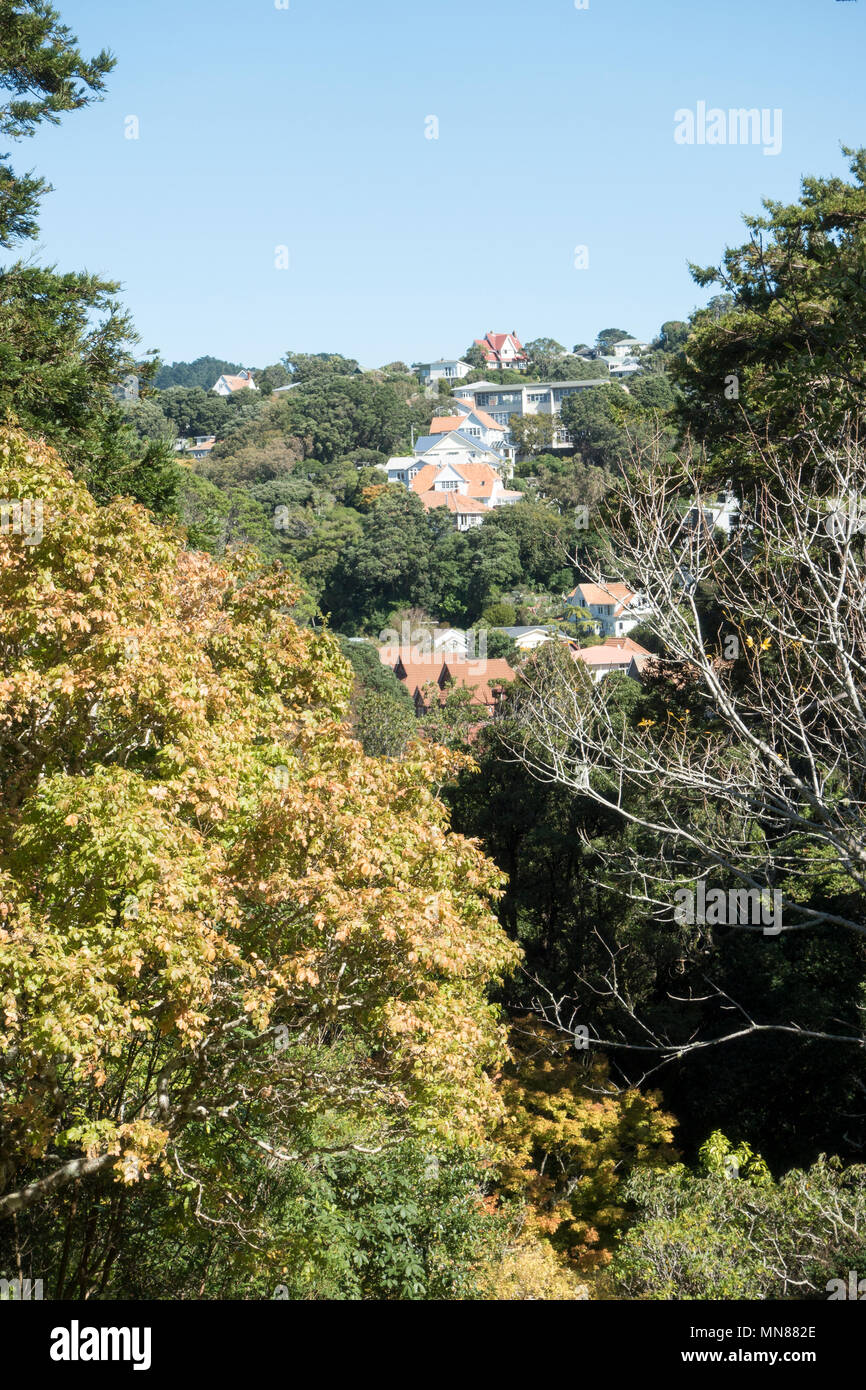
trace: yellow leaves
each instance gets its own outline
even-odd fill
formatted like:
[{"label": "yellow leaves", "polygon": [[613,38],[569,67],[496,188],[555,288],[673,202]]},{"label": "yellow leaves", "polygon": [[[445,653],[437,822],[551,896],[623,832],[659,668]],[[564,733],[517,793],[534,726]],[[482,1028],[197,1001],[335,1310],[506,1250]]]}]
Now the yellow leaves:
[{"label": "yellow leaves", "polygon": [[[502,1111],[491,1074],[506,1056],[504,1031],[485,994],[488,982],[515,967],[520,952],[502,934],[491,909],[504,880],[476,846],[449,832],[447,813],[433,791],[455,766],[448,750],[418,744],[405,762],[367,759],[342,724],[351,677],[331,635],[301,631],[284,613],[298,592],[280,572],[254,576],[247,561],[183,553],[178,540],[125,501],[100,509],[51,452],[33,444],[25,470],[22,443],[0,433],[0,445],[20,474],[39,479],[59,528],[36,585],[16,555],[0,544],[0,623],[19,664],[0,679],[0,716],[13,737],[29,738],[30,765],[50,772],[15,789],[21,803],[11,817],[0,786],[0,827],[18,864],[14,885],[3,884],[1,919],[27,925],[27,942],[4,950],[0,988],[6,1026],[23,1055],[41,1050],[69,1076],[88,1122],[74,1142],[117,1153],[119,1181],[140,1181],[164,1140],[146,1130],[96,1129],[108,1095],[123,1103],[149,1092],[135,1059],[156,1052],[160,1065],[195,1056],[220,1068],[220,1049],[240,1015],[263,1033],[275,1018],[323,1037],[310,1071],[328,1070],[335,1022],[357,1029],[358,1063],[341,1054],[333,1083],[337,1106],[367,1088],[369,1057],[377,1057],[376,1104],[385,1123],[394,1109],[439,1132],[481,1137]],[[36,1087],[40,1152],[57,1136],[56,1111]],[[231,1083],[241,1095],[251,1076],[243,1056],[230,1068]],[[122,906],[132,890],[143,906],[129,918]],[[49,661],[32,633],[51,634]],[[286,768],[286,786],[273,786],[274,765]]]}]

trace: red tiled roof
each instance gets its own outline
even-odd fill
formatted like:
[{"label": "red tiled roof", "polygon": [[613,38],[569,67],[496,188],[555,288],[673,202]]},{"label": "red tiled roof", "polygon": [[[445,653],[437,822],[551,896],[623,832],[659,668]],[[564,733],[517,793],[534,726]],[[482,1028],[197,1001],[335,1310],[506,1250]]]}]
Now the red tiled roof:
[{"label": "red tiled roof", "polygon": [[489,360],[499,356],[507,339],[511,339],[519,355],[525,357],[523,346],[518,338],[513,334],[490,332],[480,339],[475,340],[477,345],[487,352]]}]

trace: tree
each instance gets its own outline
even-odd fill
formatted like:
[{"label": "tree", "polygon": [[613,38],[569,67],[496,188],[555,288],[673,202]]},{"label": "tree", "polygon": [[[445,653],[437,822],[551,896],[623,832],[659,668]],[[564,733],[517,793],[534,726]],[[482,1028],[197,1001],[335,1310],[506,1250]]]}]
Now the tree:
[{"label": "tree", "polygon": [[499,600],[486,606],[481,616],[482,622],[487,625],[498,626],[513,626],[516,622],[516,610],[513,604]]},{"label": "tree", "polygon": [[599,332],[596,339],[596,351],[600,354],[609,355],[615,343],[631,336],[628,331],[615,328],[606,328]]},{"label": "tree", "polygon": [[547,449],[552,445],[559,424],[555,416],[547,414],[521,416],[513,413],[509,418],[509,427],[512,439],[521,454],[537,454]]},{"label": "tree", "polygon": [[604,361],[600,359],[590,361],[580,357],[566,355],[559,358],[551,364],[547,378],[552,381],[566,381],[586,379],[608,379],[610,375],[609,365]]},{"label": "tree", "polygon": [[666,353],[673,353],[679,351],[685,344],[691,331],[688,323],[682,321],[674,320],[663,323],[659,332],[658,343],[660,350]]},{"label": "tree", "polygon": [[199,390],[209,393],[222,375],[237,375],[243,369],[243,365],[210,356],[203,356],[192,362],[173,362],[170,366],[162,363],[154,378],[154,384],[158,389],[167,391],[172,388],[183,388],[188,391]]},{"label": "tree", "polygon": [[262,395],[266,396],[275,390],[289,384],[290,378],[287,368],[280,362],[269,366],[255,373],[255,380],[258,390]]},{"label": "tree", "polygon": [[201,435],[217,435],[223,430],[231,417],[229,404],[225,399],[199,386],[189,387],[177,385],[161,390],[156,398],[156,402],[165,417],[173,424],[178,437],[193,437]]},{"label": "tree", "polygon": [[529,371],[541,379],[549,379],[551,373],[556,367],[560,359],[566,355],[566,350],[564,346],[553,339],[548,337],[541,337],[526,343],[524,349],[529,360]]},{"label": "tree", "polygon": [[507,1153],[500,1180],[504,1191],[525,1195],[536,1227],[584,1273],[602,1268],[611,1260],[615,1239],[628,1225],[628,1212],[624,1189],[629,1174],[647,1167],[660,1170],[673,1162],[673,1118],[661,1110],[659,1092],[643,1094],[636,1090],[610,1094],[608,1067],[603,1057],[584,1058],[571,1041],[566,1043],[530,1018],[516,1021],[512,1034],[512,1057],[505,1081]]},{"label": "tree", "polygon": [[470,346],[463,354],[461,359],[474,369],[482,371],[486,370],[488,364],[485,352],[479,344],[473,342]]},{"label": "tree", "polygon": [[[136,364],[131,351],[137,341],[129,319],[116,302],[117,284],[87,273],[62,273],[18,260],[0,272],[0,413],[62,446],[70,463],[82,473],[95,496],[106,499],[123,490],[159,511],[172,511],[179,476],[170,448],[161,439],[140,439],[110,395],[110,388],[135,371],[146,385],[155,364]],[[32,134],[43,123],[57,124],[63,113],[81,109],[100,98],[115,60],[106,51],[86,60],[77,48],[77,40],[46,0],[0,0],[0,87],[11,96],[0,108],[0,135],[17,140]],[[36,235],[38,203],[50,187],[39,177],[15,175],[6,156],[0,157],[0,246],[8,248]]]},{"label": "tree", "polygon": [[751,443],[756,436],[798,460],[810,453],[815,430],[832,439],[847,418],[859,417],[866,395],[866,304],[861,285],[866,266],[866,151],[847,150],[853,179],[805,177],[800,202],[788,205],[765,200],[766,215],[744,218],[749,235],[745,243],[726,252],[720,267],[691,268],[698,285],[720,284],[726,294],[692,316],[692,332],[683,355],[671,368],[683,394],[681,409],[684,424],[712,451],[719,483],[731,476],[736,485],[749,486],[753,479],[749,469],[761,462]]},{"label": "tree", "polygon": [[480,631],[485,632],[486,648],[486,654],[491,659],[507,661],[512,668],[516,667],[522,655],[515,642],[507,633],[493,629],[488,630],[480,626]]},{"label": "tree", "polygon": [[[11,96],[0,108],[0,135],[16,141],[33,134],[42,123],[58,124],[62,114],[83,108],[102,97],[106,78],[116,61],[105,49],[93,59],[85,59],[77,47],[77,39],[61,21],[58,12],[44,0],[1,0],[0,17],[0,87]],[[37,211],[40,198],[51,190],[44,180],[28,175],[15,175],[6,155],[0,156],[0,246],[7,248],[38,234]]]},{"label": "tree", "polygon": [[327,353],[307,354],[288,351],[282,360],[283,365],[290,375],[292,382],[303,382],[332,377],[359,375],[361,370],[357,360],[346,358],[338,353]]},{"label": "tree", "polygon": [[822,1159],[806,1171],[793,1170],[776,1182],[746,1145],[735,1146],[721,1134],[714,1134],[701,1151],[701,1163],[694,1173],[677,1164],[666,1171],[636,1170],[625,1185],[625,1194],[638,1208],[638,1220],[626,1233],[612,1269],[611,1288],[619,1298],[680,1299],[821,1299],[850,1296],[850,1270],[861,1270],[866,1252],[862,1227],[866,1208],[866,1167],[841,1168],[838,1161]]},{"label": "tree", "polygon": [[564,399],[561,412],[562,424],[569,432],[577,450],[587,464],[612,472],[617,471],[631,449],[627,425],[637,415],[629,395],[620,384],[612,384],[575,392]]},{"label": "tree", "polygon": [[328,582],[322,601],[336,626],[352,634],[363,626],[382,627],[389,613],[396,607],[407,604],[431,607],[432,591],[429,536],[423,507],[418,496],[395,484],[378,497],[368,513],[363,516],[357,540],[348,544]]},{"label": "tree", "polygon": [[[838,440],[831,458],[818,438],[812,456],[798,473],[771,454],[760,461],[769,483],[742,501],[748,521],[729,541],[683,520],[687,508],[704,497],[701,476],[681,461],[657,454],[621,479],[602,564],[647,596],[664,658],[649,667],[629,709],[610,679],[590,689],[540,667],[527,682],[522,710],[528,737],[522,747],[529,766],[621,819],[636,837],[600,852],[604,876],[666,933],[701,1003],[701,1026],[688,1008],[647,1031],[642,1041],[662,1060],[738,1040],[779,1045],[784,1056],[795,1057],[805,1040],[814,1040],[816,1061],[835,1049],[840,1083],[851,1092],[857,1088],[865,1039],[858,1004],[862,987],[866,849],[862,833],[863,683],[866,599],[860,514],[846,503],[866,491],[866,457],[856,441]],[[820,990],[802,992],[790,967],[810,954],[833,963]],[[725,905],[722,913],[695,907],[699,883]],[[605,972],[609,997],[628,1007],[610,969]],[[770,991],[750,988],[756,972],[776,982]],[[714,971],[705,959],[719,951],[729,964]]]},{"label": "tree", "polygon": [[[0,652],[6,677],[0,694],[2,963],[0,977],[4,1085],[0,1115],[0,1219],[16,1218],[17,1239],[37,1241],[59,1297],[73,1287],[81,1298],[105,1289],[141,1205],[156,1204],[151,1231],[204,1232],[222,1260],[255,1246],[257,1262],[287,1251],[277,1212],[262,1205],[278,1184],[317,1162],[428,1138],[465,1149],[482,1142],[501,1112],[490,1072],[504,1057],[503,1036],[485,989],[518,959],[489,910],[500,879],[476,846],[451,833],[433,790],[451,762],[428,747],[407,760],[367,759],[343,726],[352,678],[331,635],[298,628],[289,615],[298,593],[284,572],[192,554],[129,499],[99,507],[48,447],[6,430],[0,442],[0,489],[5,496],[41,499],[38,579],[34,584],[32,529],[0,533]],[[161,1247],[169,1269],[174,1238]]]}]

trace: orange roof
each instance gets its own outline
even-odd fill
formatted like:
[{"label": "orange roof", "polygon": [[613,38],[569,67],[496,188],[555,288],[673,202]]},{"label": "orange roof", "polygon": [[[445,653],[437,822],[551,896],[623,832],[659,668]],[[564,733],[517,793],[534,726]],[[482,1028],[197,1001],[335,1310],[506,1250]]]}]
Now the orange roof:
[{"label": "orange roof", "polygon": [[504,659],[480,659],[476,661],[447,661],[443,665],[439,681],[440,686],[444,687],[451,681],[454,686],[472,690],[472,704],[489,705],[495,703],[493,691],[487,682],[492,680],[500,683],[514,679],[516,673]]},{"label": "orange roof", "polygon": [[609,581],[602,585],[598,585],[590,583],[580,583],[572,592],[572,596],[582,594],[584,606],[615,604],[615,613],[622,613],[636,595],[625,583]]},{"label": "orange roof", "polygon": [[464,424],[464,417],[460,415],[454,415],[443,417],[434,417],[429,427],[429,434],[445,433],[457,430]]},{"label": "orange roof", "polygon": [[643,660],[652,654],[633,641],[627,648],[622,640],[613,640],[587,648],[571,648],[574,659],[579,660],[590,666],[603,665],[618,665],[626,668],[630,665],[632,658]]},{"label": "orange roof", "polygon": [[418,662],[392,661],[393,649],[380,647],[379,656],[383,663],[391,667],[413,697],[431,683],[438,685],[440,691],[439,700],[442,704],[447,697],[448,684],[472,690],[472,703],[489,707],[495,703],[493,692],[487,683],[489,679],[500,683],[514,678],[515,672],[505,660],[480,658],[472,661],[442,660],[441,656]]},{"label": "orange roof", "polygon": [[491,465],[484,463],[462,463],[451,466],[470,484],[473,495],[482,497],[491,495],[495,484],[498,480],[498,475]]},{"label": "orange roof", "polygon": [[483,501],[463,494],[459,494],[456,490],[440,491],[429,490],[421,495],[421,500],[426,510],[433,508],[444,507],[451,512],[462,514],[488,513],[489,508]]},{"label": "orange roof", "polygon": [[408,690],[410,695],[414,695],[415,690],[431,683],[438,683],[441,672],[442,662],[441,654],[436,654],[435,659],[431,651],[431,659],[427,661],[409,662],[401,661],[392,665],[392,670],[396,666],[406,674],[401,677],[395,669],[395,673]]},{"label": "orange roof", "polygon": [[422,466],[411,480],[409,485],[411,489],[420,494],[428,491],[432,486],[441,469],[442,465],[430,463]]},{"label": "orange roof", "polygon": [[652,654],[628,636],[620,636],[607,638],[604,644],[605,646],[621,648],[622,650],[643,658]]},{"label": "orange roof", "polygon": [[590,666],[619,666],[625,670],[631,663],[633,654],[625,653],[619,649],[610,648],[605,645],[591,648],[577,649],[572,649],[574,659],[579,660]]}]

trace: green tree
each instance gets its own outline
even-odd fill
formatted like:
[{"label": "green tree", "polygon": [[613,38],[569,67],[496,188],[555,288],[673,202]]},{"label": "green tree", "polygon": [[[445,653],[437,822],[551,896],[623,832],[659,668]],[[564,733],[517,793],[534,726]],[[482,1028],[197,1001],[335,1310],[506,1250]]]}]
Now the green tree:
[{"label": "green tree", "polygon": [[859,418],[866,398],[866,299],[862,288],[866,267],[866,150],[847,150],[852,179],[804,177],[800,201],[789,205],[766,199],[764,215],[744,218],[749,235],[742,245],[728,249],[719,267],[691,268],[699,285],[720,285],[726,293],[692,316],[692,331],[683,356],[675,360],[672,371],[682,390],[681,414],[684,424],[703,441],[713,456],[717,481],[732,476],[737,486],[747,488],[755,477],[755,436],[784,451],[787,458],[803,458],[815,431],[828,440],[847,418]]},{"label": "green tree", "polygon": [[541,337],[527,342],[524,347],[529,360],[529,371],[540,379],[549,379],[551,371],[555,369],[560,359],[566,355],[566,350],[564,346],[553,339],[548,337]]},{"label": "green tree", "polygon": [[632,335],[628,331],[615,328],[607,328],[602,330],[597,334],[596,343],[596,351],[602,354],[609,355],[615,343]]},{"label": "green tree", "polygon": [[[87,273],[61,273],[18,260],[0,271],[0,417],[13,418],[62,447],[68,460],[85,478],[94,495],[105,500],[123,491],[158,511],[172,510],[179,475],[170,448],[161,439],[140,438],[109,390],[134,371],[147,383],[154,364],[136,364],[131,352],[137,340],[130,320],[116,301],[117,284]],[[46,0],[0,0],[0,87],[9,97],[0,107],[0,135],[15,141],[32,134],[43,123],[57,124],[64,113],[81,109],[100,98],[115,60],[105,50],[92,59],[83,58],[73,34]],[[40,177],[16,175],[5,155],[0,158],[0,246],[8,248],[36,235],[38,204],[50,187]]]},{"label": "green tree", "polygon": [[[107,76],[116,61],[105,49],[93,59],[86,59],[77,48],[77,40],[47,0],[0,0],[0,89],[9,96],[0,107],[0,135],[15,141],[30,135],[43,123],[58,124],[63,114],[83,108],[102,97]],[[6,154],[0,157],[0,246],[7,248],[36,235],[39,199],[51,189],[43,179],[14,173]]]},{"label": "green tree", "polygon": [[513,413],[509,418],[509,427],[512,439],[521,454],[526,455],[538,454],[550,448],[558,427],[558,420],[554,415],[546,414],[521,416]]},{"label": "green tree", "polygon": [[486,370],[487,366],[487,362],[485,352],[479,344],[473,342],[467,350],[462,355],[462,360],[476,370],[482,372]]},{"label": "green tree", "polygon": [[282,360],[283,365],[289,373],[292,382],[305,382],[330,377],[360,375],[360,367],[356,359],[349,359],[338,353],[323,353],[311,354],[288,351]]},{"label": "green tree", "polygon": [[736,1146],[717,1133],[702,1150],[700,1167],[693,1173],[679,1164],[664,1172],[646,1168],[635,1171],[625,1185],[625,1195],[637,1208],[637,1221],[625,1235],[611,1270],[611,1286],[616,1296],[629,1298],[714,1300],[718,1299],[807,1300],[849,1295],[849,1270],[862,1270],[866,1252],[863,1230],[866,1213],[866,1167],[843,1168],[837,1161],[821,1159],[807,1170],[792,1170],[776,1182],[746,1146]]},{"label": "green tree", "polygon": [[[185,552],[179,538],[125,498],[100,508],[46,445],[7,430],[0,440],[0,496],[42,498],[44,513],[37,577],[27,536],[0,534],[0,652],[6,677],[0,690],[0,900],[3,910],[0,1130],[0,1239],[38,1252],[56,1296],[98,1297],[109,1285],[120,1249],[129,1270],[142,1237],[151,1278],[156,1271],[155,1238],[168,1288],[187,1277],[173,1268],[178,1247],[209,1245],[221,1265],[281,1268],[295,1249],[279,1222],[279,1199],[296,1175],[364,1151],[401,1155],[410,1143],[440,1151],[482,1149],[503,1111],[492,1076],[505,1055],[503,1031],[485,993],[518,960],[489,909],[500,877],[476,846],[451,833],[435,792],[452,760],[429,745],[410,760],[366,758],[345,728],[352,676],[332,635],[299,627],[290,615],[298,590],[282,570]],[[387,1232],[426,1228],[417,1244],[431,1248],[434,1202],[414,1221],[401,1205],[393,1172],[378,1210],[373,1190],[364,1199],[366,1236],[348,1245],[379,1248],[376,1287],[386,1288]],[[409,1290],[415,1257],[393,1252],[394,1290]],[[325,1168],[339,1187],[345,1215],[355,1204],[351,1180]],[[357,1187],[376,1188],[376,1171],[357,1174]]]},{"label": "green tree", "polygon": [[210,356],[203,356],[192,362],[175,362],[170,365],[161,364],[154,378],[154,385],[161,390],[173,388],[198,389],[209,393],[221,375],[237,375],[242,369],[243,365]]}]

